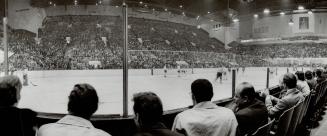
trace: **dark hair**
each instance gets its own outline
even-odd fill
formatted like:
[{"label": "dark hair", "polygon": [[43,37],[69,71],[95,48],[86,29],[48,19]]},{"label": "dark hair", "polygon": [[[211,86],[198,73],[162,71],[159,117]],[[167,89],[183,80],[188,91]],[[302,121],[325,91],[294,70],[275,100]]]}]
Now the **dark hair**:
[{"label": "dark hair", "polygon": [[98,106],[98,96],[96,91],[91,85],[87,84],[76,84],[71,92],[69,96],[68,109],[68,111],[72,114],[76,116],[82,117],[88,119],[92,116],[93,113],[97,110]]},{"label": "dark hair", "polygon": [[247,82],[242,82],[244,83],[239,84],[243,86],[242,90],[240,91],[240,95],[243,99],[246,95],[250,100],[254,100],[255,99],[255,95],[256,95],[254,87],[249,83]]},{"label": "dark hair", "polygon": [[313,77],[313,73],[312,72],[308,70],[308,71],[305,72],[305,77],[307,80],[311,80]]},{"label": "dark hair", "polygon": [[213,88],[211,83],[206,79],[198,79],[194,81],[191,85],[191,90],[196,102],[199,103],[205,101],[210,101],[212,99],[213,95]]},{"label": "dark hair", "polygon": [[316,76],[318,77],[322,77],[323,70],[321,69],[317,69],[316,72]]},{"label": "dark hair", "polygon": [[19,77],[11,75],[6,75],[8,76],[1,77],[0,80],[0,104],[3,106],[11,106],[18,102],[18,99],[20,98],[17,98],[18,94],[18,92],[19,94],[22,87],[22,84],[19,78]]},{"label": "dark hair", "polygon": [[304,72],[302,71],[298,71],[294,74],[296,75],[298,80],[304,81],[305,79]]},{"label": "dark hair", "polygon": [[151,92],[141,92],[143,93],[138,93],[134,94],[133,98],[134,104],[133,108],[134,112],[139,114],[139,118],[143,125],[147,126],[152,125],[155,123],[159,122],[161,117],[163,113],[163,108],[162,103],[160,99],[155,93]]},{"label": "dark hair", "polygon": [[294,88],[297,86],[297,80],[295,75],[291,73],[287,73],[283,75],[283,84],[284,82],[289,89]]},{"label": "dark hair", "polygon": [[8,106],[12,106],[18,101],[17,98],[17,91],[15,87],[10,85],[11,84],[1,82],[0,85],[0,105],[3,106],[7,107]]}]

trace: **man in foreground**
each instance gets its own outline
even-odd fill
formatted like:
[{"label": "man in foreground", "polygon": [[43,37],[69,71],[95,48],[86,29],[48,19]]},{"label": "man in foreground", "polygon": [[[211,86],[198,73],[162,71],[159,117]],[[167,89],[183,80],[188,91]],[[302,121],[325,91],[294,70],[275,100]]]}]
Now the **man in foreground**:
[{"label": "man in foreground", "polygon": [[184,134],[188,136],[234,136],[236,135],[238,123],[234,114],[233,111],[227,108],[218,106],[211,102],[213,95],[213,88],[211,83],[206,79],[197,79],[192,83],[191,88],[191,92],[192,98],[194,105],[194,107],[183,112],[178,114],[175,118],[173,125],[172,130]]}]

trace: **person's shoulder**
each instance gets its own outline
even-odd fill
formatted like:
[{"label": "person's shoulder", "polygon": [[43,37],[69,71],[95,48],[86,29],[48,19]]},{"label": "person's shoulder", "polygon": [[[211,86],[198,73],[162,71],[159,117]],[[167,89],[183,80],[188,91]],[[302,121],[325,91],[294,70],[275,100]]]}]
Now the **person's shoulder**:
[{"label": "person's shoulder", "polygon": [[24,109],[18,109],[18,110],[21,114],[22,117],[28,120],[35,120],[36,116],[37,118],[37,113],[34,111],[30,109],[26,109],[22,108]]},{"label": "person's shoulder", "polygon": [[57,125],[54,123],[47,123],[49,124],[45,124],[41,126],[38,130],[38,134],[41,135],[44,133],[45,133],[52,128],[53,128]]},{"label": "person's shoulder", "polygon": [[235,119],[235,114],[231,109],[224,107],[218,106],[216,109],[216,113],[219,113],[216,115],[220,118],[227,119],[225,120]]},{"label": "person's shoulder", "polygon": [[188,109],[181,112],[176,115],[176,117],[180,117],[178,118],[182,117],[187,116],[193,113],[194,111],[192,108],[190,109]]},{"label": "person's shoulder", "polygon": [[36,116],[38,114],[36,112],[30,109],[22,108],[23,109],[19,109],[22,113]]},{"label": "person's shoulder", "polygon": [[252,105],[240,110],[234,114],[236,114],[236,116],[251,116],[255,115],[268,114],[268,113],[267,109],[265,105],[262,101],[259,100]]},{"label": "person's shoulder", "polygon": [[219,106],[215,109],[218,110],[223,113],[235,113],[230,109],[225,107]]}]

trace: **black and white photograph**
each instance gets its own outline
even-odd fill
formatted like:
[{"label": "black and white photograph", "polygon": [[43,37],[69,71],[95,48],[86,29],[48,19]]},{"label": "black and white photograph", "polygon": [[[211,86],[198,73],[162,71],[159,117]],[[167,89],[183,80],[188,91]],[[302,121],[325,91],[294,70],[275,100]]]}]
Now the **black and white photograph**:
[{"label": "black and white photograph", "polygon": [[327,128],[327,0],[0,0],[0,136],[327,136]]}]

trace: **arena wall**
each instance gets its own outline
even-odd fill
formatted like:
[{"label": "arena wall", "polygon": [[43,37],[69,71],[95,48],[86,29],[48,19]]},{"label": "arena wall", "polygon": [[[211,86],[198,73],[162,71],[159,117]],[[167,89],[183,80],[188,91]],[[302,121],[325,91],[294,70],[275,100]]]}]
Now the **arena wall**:
[{"label": "arena wall", "polygon": [[[93,5],[81,5],[77,6],[72,5],[68,6],[61,6],[51,7],[45,8],[45,9],[47,16],[51,16],[70,15],[103,15],[116,16],[120,16],[122,15],[122,11],[121,7],[107,6],[97,5],[99,6]],[[148,10],[144,10],[137,8],[129,8],[128,13],[129,17],[143,18],[157,20],[163,21],[167,21],[189,25],[191,25],[195,26],[201,22],[199,21],[198,21],[194,18],[192,18],[180,15],[174,14],[170,14],[167,12],[152,11]]]},{"label": "arena wall", "polygon": [[39,28],[42,26],[42,22],[43,20],[46,16],[45,10],[41,8],[37,8],[33,7],[30,6],[30,1],[28,0],[8,0],[8,25],[14,29],[24,29],[34,33],[37,33]]},{"label": "arena wall", "polygon": [[315,23],[314,21],[315,25],[314,23],[315,27],[315,33],[318,35],[325,35],[326,37],[327,33],[327,13],[318,13],[314,14],[315,16]]},{"label": "arena wall", "polygon": [[[221,27],[221,29],[216,30],[212,29],[215,24],[221,24],[221,22],[211,21],[208,18],[202,17],[198,19],[176,14],[171,14],[168,12],[152,11],[152,10],[136,8],[129,8],[128,13],[128,17],[143,18],[162,21],[166,21],[188,25],[195,26],[195,27],[199,25],[202,29],[208,32],[210,37],[215,38],[227,44],[231,42],[236,40],[238,36],[238,26],[228,27]],[[97,5],[99,6],[91,5],[86,5],[76,6],[70,5],[72,6],[63,6],[49,7],[45,9],[47,16],[51,16],[72,15],[101,15],[118,16],[122,16],[122,11],[120,7]],[[231,38],[225,38],[226,36]]]},{"label": "arena wall", "polygon": [[253,19],[252,15],[243,15],[245,16],[240,16],[240,22],[242,23],[239,23],[239,38],[242,39],[249,39],[253,38],[253,32],[252,34],[253,24]]},{"label": "arena wall", "polygon": [[[254,18],[253,15],[249,15],[241,17],[240,24],[240,38],[245,40],[246,39],[272,38],[277,37],[283,37],[304,36],[308,35],[313,36],[327,36],[327,28],[325,27],[327,24],[327,18],[326,20],[327,13],[314,13],[312,14],[303,13],[299,14],[286,15],[270,16],[265,16],[257,18]],[[299,21],[301,17],[309,17],[308,24],[308,29],[299,29],[300,21]],[[292,25],[288,25],[291,19],[295,23]]]},{"label": "arena wall", "polygon": [[[72,5],[66,6],[59,6],[44,8],[35,8],[30,6],[30,2],[25,0],[10,0],[9,3],[9,18],[8,22],[11,27],[15,29],[24,29],[32,32],[37,33],[39,28],[42,27],[42,22],[46,16],[74,15],[99,15],[120,16],[122,15],[122,11],[120,7],[109,6],[97,5],[80,5],[76,6]],[[236,40],[238,36],[238,27],[221,27],[222,29],[218,30],[214,30],[213,27],[216,24],[221,24],[221,22],[212,21],[208,18],[202,17],[198,19],[176,14],[171,13],[167,12],[154,11],[147,9],[148,10],[137,8],[129,8],[128,13],[129,17],[143,18],[163,21],[167,21],[176,23],[180,23],[188,25],[196,26],[200,25],[202,29],[208,32],[210,37],[215,38],[227,44],[231,42]]]}]

